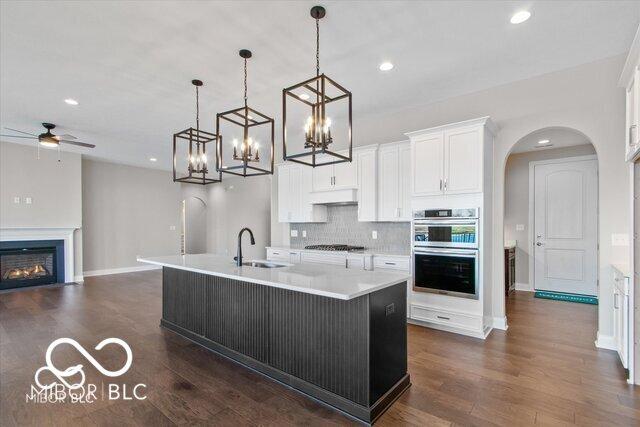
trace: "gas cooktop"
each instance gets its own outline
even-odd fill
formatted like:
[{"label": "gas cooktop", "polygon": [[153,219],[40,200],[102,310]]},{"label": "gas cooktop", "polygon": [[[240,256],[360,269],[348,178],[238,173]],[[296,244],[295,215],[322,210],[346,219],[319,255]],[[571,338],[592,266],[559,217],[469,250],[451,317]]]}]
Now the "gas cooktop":
[{"label": "gas cooktop", "polygon": [[320,245],[311,245],[305,246],[305,249],[315,250],[334,251],[363,251],[366,247],[358,246],[353,246],[342,244],[322,244]]}]

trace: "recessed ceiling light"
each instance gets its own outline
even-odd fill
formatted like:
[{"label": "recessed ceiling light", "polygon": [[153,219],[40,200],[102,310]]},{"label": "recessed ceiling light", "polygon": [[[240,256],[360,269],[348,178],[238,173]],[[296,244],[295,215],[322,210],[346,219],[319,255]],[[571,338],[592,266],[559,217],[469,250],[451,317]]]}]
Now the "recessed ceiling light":
[{"label": "recessed ceiling light", "polygon": [[384,62],[379,65],[379,69],[382,71],[388,71],[394,68],[394,65],[390,62]]},{"label": "recessed ceiling light", "polygon": [[307,100],[309,99],[309,95],[305,93],[303,93],[299,95],[299,98],[303,100]]},{"label": "recessed ceiling light", "polygon": [[524,11],[519,11],[517,12],[511,17],[510,22],[513,24],[518,24],[522,23],[526,21],[531,17],[531,13],[529,11],[523,10]]},{"label": "recessed ceiling light", "polygon": [[75,100],[70,98],[68,98],[64,100],[65,103],[69,105],[74,105],[74,106],[79,104],[78,101]]},{"label": "recessed ceiling light", "polygon": [[152,157],[148,159],[150,160],[148,161],[155,162],[157,161],[157,158]]},{"label": "recessed ceiling light", "polygon": [[539,140],[538,143],[539,144],[547,144],[551,141],[548,139],[541,139],[543,140]]}]

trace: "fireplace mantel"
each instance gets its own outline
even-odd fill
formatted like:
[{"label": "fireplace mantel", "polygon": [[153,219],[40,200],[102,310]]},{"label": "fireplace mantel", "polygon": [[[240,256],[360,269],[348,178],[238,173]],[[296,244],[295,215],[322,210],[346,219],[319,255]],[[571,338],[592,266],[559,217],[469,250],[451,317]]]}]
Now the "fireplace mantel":
[{"label": "fireplace mantel", "polygon": [[74,258],[74,232],[79,228],[0,228],[0,241],[42,240],[64,240],[65,276],[65,283],[74,282],[75,261]]}]

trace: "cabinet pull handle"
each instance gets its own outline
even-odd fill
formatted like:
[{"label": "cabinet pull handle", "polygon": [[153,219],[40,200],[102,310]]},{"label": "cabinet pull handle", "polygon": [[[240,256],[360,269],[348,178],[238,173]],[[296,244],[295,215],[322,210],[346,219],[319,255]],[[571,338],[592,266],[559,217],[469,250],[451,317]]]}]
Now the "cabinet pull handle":
[{"label": "cabinet pull handle", "polygon": [[444,189],[446,192],[447,188],[447,180],[445,177],[444,182]]},{"label": "cabinet pull handle", "polygon": [[439,316],[435,316],[439,319],[446,320],[450,320],[450,318],[449,317],[441,316],[437,315]]},{"label": "cabinet pull handle", "polygon": [[396,263],[394,262],[385,262],[386,265],[396,265]]},{"label": "cabinet pull handle", "polygon": [[618,293],[614,294],[614,307],[615,309],[619,309],[618,294],[616,294]]},{"label": "cabinet pull handle", "polygon": [[443,189],[443,181],[444,180],[440,179],[440,184],[439,188],[441,192]]}]

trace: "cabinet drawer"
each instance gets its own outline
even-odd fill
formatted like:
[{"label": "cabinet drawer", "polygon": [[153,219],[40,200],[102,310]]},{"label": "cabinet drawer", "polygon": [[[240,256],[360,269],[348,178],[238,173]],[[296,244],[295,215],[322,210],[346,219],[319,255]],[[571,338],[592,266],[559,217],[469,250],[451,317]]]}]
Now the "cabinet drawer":
[{"label": "cabinet drawer", "polygon": [[412,319],[444,325],[465,329],[476,330],[482,330],[483,324],[482,316],[476,316],[468,314],[448,311],[438,309],[419,305],[411,304],[410,314]]},{"label": "cabinet drawer", "polygon": [[410,271],[410,258],[408,257],[379,256],[374,256],[374,269],[390,269],[406,271]]},{"label": "cabinet drawer", "polygon": [[290,251],[286,250],[279,249],[267,248],[267,260],[272,261],[277,261],[290,262]]},{"label": "cabinet drawer", "polygon": [[304,262],[316,263],[329,264],[345,266],[346,268],[346,256],[343,254],[323,254],[307,252],[302,252],[301,258],[301,262],[306,263]]}]

